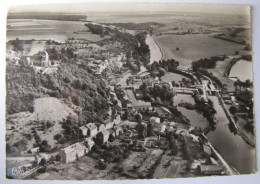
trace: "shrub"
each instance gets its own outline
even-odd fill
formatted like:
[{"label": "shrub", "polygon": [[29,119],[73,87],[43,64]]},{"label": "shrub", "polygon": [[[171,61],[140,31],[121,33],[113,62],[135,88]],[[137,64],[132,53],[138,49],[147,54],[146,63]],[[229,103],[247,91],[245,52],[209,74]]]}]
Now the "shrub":
[{"label": "shrub", "polygon": [[54,139],[57,140],[61,139],[62,137],[62,135],[58,133],[59,134],[54,135]]}]

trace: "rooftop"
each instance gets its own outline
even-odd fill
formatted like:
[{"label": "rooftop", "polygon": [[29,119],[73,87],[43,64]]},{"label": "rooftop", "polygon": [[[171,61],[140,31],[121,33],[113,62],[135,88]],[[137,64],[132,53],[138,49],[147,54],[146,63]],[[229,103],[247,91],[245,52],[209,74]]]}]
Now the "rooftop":
[{"label": "rooftop", "polygon": [[202,165],[200,166],[201,168],[201,172],[214,171],[221,171],[224,169],[219,165]]},{"label": "rooftop", "polygon": [[61,150],[64,151],[66,153],[68,153],[76,151],[76,152],[79,151],[86,149],[86,147],[82,144],[78,143],[74,143],[76,144],[73,144]]},{"label": "rooftop", "polygon": [[86,125],[87,128],[91,130],[93,130],[97,128],[97,126],[92,123],[90,123]]}]

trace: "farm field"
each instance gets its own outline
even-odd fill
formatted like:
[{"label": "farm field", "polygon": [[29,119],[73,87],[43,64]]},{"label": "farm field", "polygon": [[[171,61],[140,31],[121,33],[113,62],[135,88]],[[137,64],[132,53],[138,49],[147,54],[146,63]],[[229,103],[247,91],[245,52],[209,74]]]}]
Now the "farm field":
[{"label": "farm field", "polygon": [[[233,55],[235,52],[243,49],[245,45],[242,45],[210,37],[206,34],[197,34],[195,35],[171,35],[155,36],[154,38],[157,44],[160,46],[163,53],[163,59],[174,59],[180,61],[180,65],[184,68],[189,68],[192,62],[202,58],[208,58],[212,56],[227,55]],[[175,50],[178,46],[179,50]]]},{"label": "farm field", "polygon": [[162,81],[169,82],[175,81],[176,82],[182,81],[183,78],[188,79],[187,77],[179,74],[173,73],[168,73],[166,74],[162,77]]},{"label": "farm field", "polygon": [[22,40],[32,39],[39,40],[47,40],[49,39],[54,40],[58,42],[64,42],[68,38],[73,38],[71,37],[77,38],[86,39],[90,41],[99,41],[105,39],[99,36],[86,31],[89,29],[85,26],[84,27],[85,22],[73,21],[69,21],[47,20],[38,20],[28,19],[24,20],[12,19],[8,19],[7,22],[7,41],[9,40],[13,40],[17,38],[21,39]]}]

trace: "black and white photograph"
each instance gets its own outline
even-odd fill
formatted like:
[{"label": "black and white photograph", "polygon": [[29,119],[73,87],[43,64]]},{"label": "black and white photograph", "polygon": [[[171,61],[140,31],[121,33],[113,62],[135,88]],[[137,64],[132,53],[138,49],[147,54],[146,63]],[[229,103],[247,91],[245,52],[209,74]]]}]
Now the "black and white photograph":
[{"label": "black and white photograph", "polygon": [[221,4],[157,2],[100,2],[18,5],[9,7],[6,17],[5,89],[5,150],[6,180],[121,180],[166,179],[191,178],[215,176],[219,177],[253,174],[257,173],[256,143],[256,129],[254,95],[252,28],[252,6],[244,4]]}]

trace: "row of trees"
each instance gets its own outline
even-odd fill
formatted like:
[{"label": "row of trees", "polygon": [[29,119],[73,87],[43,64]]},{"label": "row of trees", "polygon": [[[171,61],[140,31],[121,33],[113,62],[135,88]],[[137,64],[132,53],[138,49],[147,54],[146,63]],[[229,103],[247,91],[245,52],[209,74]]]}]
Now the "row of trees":
[{"label": "row of trees", "polygon": [[194,106],[197,111],[203,114],[204,117],[207,118],[208,121],[211,128],[211,129],[215,129],[216,120],[215,119],[216,110],[215,110],[213,102],[212,102],[209,98],[207,103],[206,104],[203,98],[199,98],[199,96],[200,95],[196,94],[194,96],[195,104],[196,102],[195,106]]},{"label": "row of trees", "polygon": [[174,60],[175,59],[169,59],[167,60],[161,60],[158,62],[154,61],[150,66],[150,64],[146,66],[147,70],[152,71],[157,71],[161,68],[162,68],[166,71],[173,72],[176,70],[179,65],[179,62]]},{"label": "row of trees", "polygon": [[193,61],[192,64],[193,71],[197,71],[202,68],[211,69],[216,67],[216,62],[219,61],[224,61],[226,58],[225,54],[223,57],[216,56],[209,58],[204,58],[197,61]]}]

